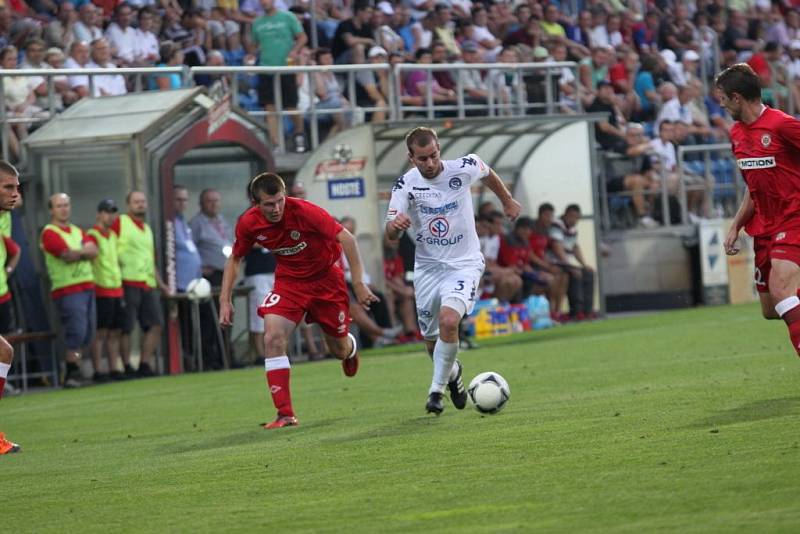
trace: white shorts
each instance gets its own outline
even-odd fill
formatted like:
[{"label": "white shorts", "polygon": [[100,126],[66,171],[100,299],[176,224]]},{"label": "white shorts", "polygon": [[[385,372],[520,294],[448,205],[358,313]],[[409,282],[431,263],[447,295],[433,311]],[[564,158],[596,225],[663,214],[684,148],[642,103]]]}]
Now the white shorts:
[{"label": "white shorts", "polygon": [[433,340],[437,338],[439,334],[438,316],[441,303],[448,298],[454,298],[464,302],[467,314],[471,313],[478,297],[478,289],[480,280],[483,273],[483,267],[456,269],[438,265],[434,267],[416,268],[414,274],[414,285],[419,327],[424,339]]},{"label": "white shorts", "polygon": [[250,312],[249,331],[255,333],[264,333],[264,320],[258,315],[257,310],[262,303],[266,295],[273,289],[275,277],[273,273],[267,274],[260,274],[244,277],[245,286],[249,286],[255,288],[249,293],[248,300],[248,304]]}]

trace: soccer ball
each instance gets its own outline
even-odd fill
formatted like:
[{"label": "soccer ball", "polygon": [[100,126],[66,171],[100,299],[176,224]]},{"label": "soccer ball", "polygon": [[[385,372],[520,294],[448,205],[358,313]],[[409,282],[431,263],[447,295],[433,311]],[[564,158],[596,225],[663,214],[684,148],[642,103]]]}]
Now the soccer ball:
[{"label": "soccer ball", "polygon": [[209,298],[211,294],[211,284],[206,278],[198,278],[190,281],[186,288],[186,292],[190,300],[201,300]]},{"label": "soccer ball", "polygon": [[497,373],[489,371],[480,374],[473,378],[468,387],[468,394],[476,410],[483,414],[495,414],[502,410],[510,398],[510,389],[505,379]]}]

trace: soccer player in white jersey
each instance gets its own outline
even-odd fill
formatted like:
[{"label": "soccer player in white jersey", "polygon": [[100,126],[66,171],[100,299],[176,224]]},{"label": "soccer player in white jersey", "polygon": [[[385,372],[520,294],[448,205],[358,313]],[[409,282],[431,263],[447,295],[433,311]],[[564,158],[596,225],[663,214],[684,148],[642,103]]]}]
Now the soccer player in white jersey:
[{"label": "soccer player in white jersey", "polygon": [[455,408],[464,409],[467,397],[462,379],[462,364],[457,360],[459,323],[474,307],[479,282],[485,266],[475,225],[471,186],[480,180],[498,197],[502,204],[505,215],[513,221],[519,215],[521,208],[496,173],[474,154],[453,160],[441,160],[437,133],[429,128],[417,127],[406,135],[409,160],[416,166],[398,179],[393,188],[387,216],[386,231],[390,239],[397,239],[407,229],[416,244],[414,282],[420,328],[434,363],[433,377],[426,405],[427,412],[439,415],[443,410],[443,397],[446,386]]}]

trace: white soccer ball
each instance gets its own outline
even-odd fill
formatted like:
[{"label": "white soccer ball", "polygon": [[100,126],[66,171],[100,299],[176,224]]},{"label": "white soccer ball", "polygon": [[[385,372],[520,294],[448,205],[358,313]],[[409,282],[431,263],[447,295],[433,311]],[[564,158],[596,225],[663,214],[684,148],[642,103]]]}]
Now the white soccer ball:
[{"label": "white soccer ball", "polygon": [[189,298],[193,300],[200,300],[209,298],[211,294],[211,284],[206,278],[198,278],[190,281],[186,288],[186,292]]},{"label": "white soccer ball", "polygon": [[471,380],[468,389],[468,395],[474,406],[477,411],[483,414],[495,414],[502,410],[510,398],[510,389],[508,384],[502,376],[495,372],[490,371],[481,373]]}]

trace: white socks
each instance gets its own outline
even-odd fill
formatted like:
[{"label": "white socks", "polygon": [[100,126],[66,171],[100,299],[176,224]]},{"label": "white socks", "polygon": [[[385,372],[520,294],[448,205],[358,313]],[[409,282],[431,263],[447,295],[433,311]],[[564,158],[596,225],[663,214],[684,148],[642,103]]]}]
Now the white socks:
[{"label": "white socks", "polygon": [[796,296],[791,296],[779,302],[775,305],[775,309],[779,316],[781,317],[789,311],[800,305],[800,299]]},{"label": "white socks", "polygon": [[443,393],[452,376],[455,366],[455,361],[458,350],[458,342],[449,343],[444,341],[439,337],[434,348],[433,358],[434,368],[432,384],[429,393],[438,392]]},{"label": "white socks", "polygon": [[348,336],[352,342],[352,347],[353,347],[350,353],[347,357],[346,360],[355,356],[357,352],[357,344],[356,339],[352,333],[348,333]]},{"label": "white socks", "polygon": [[265,371],[267,372],[280,369],[288,369],[291,367],[290,362],[288,356],[284,355],[276,357],[265,358]]},{"label": "white socks", "polygon": [[0,362],[0,378],[7,378],[11,365],[9,364],[4,363]]}]

